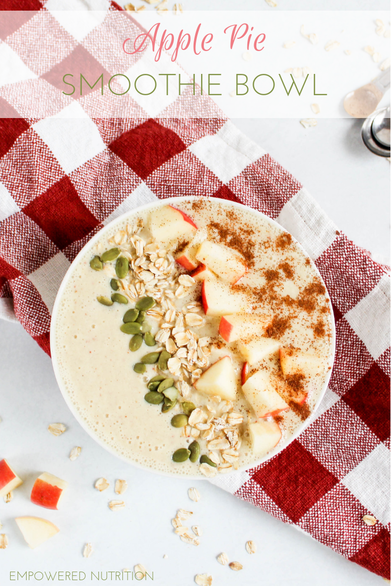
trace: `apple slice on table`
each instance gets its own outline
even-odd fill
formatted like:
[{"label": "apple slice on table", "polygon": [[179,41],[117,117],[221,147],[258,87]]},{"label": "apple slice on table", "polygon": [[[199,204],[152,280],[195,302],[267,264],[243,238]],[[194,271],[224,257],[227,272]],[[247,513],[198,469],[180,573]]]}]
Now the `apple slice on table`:
[{"label": "apple slice on table", "polygon": [[233,401],[236,397],[237,386],[236,377],[230,356],[225,356],[210,366],[194,384],[195,390],[211,396],[217,395],[224,399]]},{"label": "apple slice on table", "polygon": [[241,384],[244,385],[247,380],[249,373],[249,366],[248,362],[244,362],[241,371]]},{"label": "apple slice on table", "polygon": [[191,276],[197,281],[203,281],[208,278],[212,280],[215,276],[212,271],[209,270],[205,265],[201,264],[191,273]]},{"label": "apple slice on table", "polygon": [[41,518],[29,516],[15,518],[15,520],[27,544],[33,549],[37,547],[59,532],[59,529],[51,522]]},{"label": "apple slice on table", "polygon": [[281,430],[278,424],[274,421],[265,420],[260,422],[250,423],[248,427],[250,438],[251,447],[254,454],[260,457],[265,455],[278,444],[282,436]]},{"label": "apple slice on table", "polygon": [[207,278],[203,281],[202,288],[202,303],[205,314],[211,316],[219,316],[243,312],[246,308],[248,304],[245,295],[240,292],[232,291],[229,285],[218,279]]},{"label": "apple slice on table", "polygon": [[0,497],[4,496],[22,484],[23,482],[14,471],[5,459],[0,461]]},{"label": "apple slice on table", "polygon": [[197,260],[201,263],[204,264],[215,273],[224,280],[232,284],[236,283],[247,271],[247,266],[245,260],[241,254],[223,245],[220,245],[210,241],[205,240],[198,249],[196,256]]},{"label": "apple slice on table", "polygon": [[31,496],[31,501],[35,504],[49,509],[53,509],[57,510],[64,493],[64,492],[68,486],[67,482],[49,473],[42,473],[36,480],[32,489]]},{"label": "apple slice on table", "polygon": [[251,365],[258,362],[263,359],[276,354],[279,350],[281,345],[279,341],[271,338],[258,337],[246,342],[238,341],[238,348],[242,355],[247,361]]},{"label": "apple slice on table", "polygon": [[297,349],[284,348],[280,348],[280,362],[282,371],[285,376],[290,375],[301,374],[305,376],[314,376],[323,372],[325,367],[324,362],[319,356],[301,351]]},{"label": "apple slice on table", "polygon": [[191,239],[194,235],[197,229],[197,228],[193,221],[183,212],[169,205],[157,209],[151,213],[149,227],[153,237],[158,241],[165,244],[177,239],[184,238]]},{"label": "apple slice on table", "polygon": [[221,318],[219,328],[219,333],[226,342],[232,342],[241,339],[245,339],[256,336],[262,336],[271,320],[267,315],[243,314],[241,315],[223,315]]},{"label": "apple slice on table", "polygon": [[273,381],[268,373],[264,371],[258,371],[249,377],[242,387],[243,393],[255,412],[257,418],[261,418],[278,415],[280,413],[289,409],[289,406],[275,389],[276,384]]}]

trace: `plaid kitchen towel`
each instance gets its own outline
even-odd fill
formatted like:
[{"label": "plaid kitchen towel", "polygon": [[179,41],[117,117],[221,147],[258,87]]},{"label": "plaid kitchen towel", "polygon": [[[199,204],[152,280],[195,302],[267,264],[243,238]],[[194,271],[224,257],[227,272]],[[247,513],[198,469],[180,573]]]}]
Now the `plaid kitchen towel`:
[{"label": "plaid kitchen towel", "polygon": [[[59,97],[56,84],[59,63],[70,68],[80,57],[89,71],[113,74],[131,68],[146,72],[152,64],[143,55],[120,65],[112,51],[112,34],[118,38],[140,33],[138,25],[116,5],[96,0],[92,4],[102,12],[92,13],[87,0],[72,0],[71,6],[80,10],[80,18],[72,19],[61,7],[61,0],[2,0],[1,10],[30,10],[35,12],[0,19],[0,177],[0,316],[17,320],[48,354],[51,312],[58,287],[72,260],[90,237],[118,215],[157,198],[185,195],[211,196],[230,199],[252,207],[274,219],[295,236],[315,262],[330,292],[336,321],[337,343],[335,363],[328,390],[316,416],[300,437],[264,465],[219,479],[216,484],[287,523],[292,524],[347,558],[384,577],[389,577],[390,529],[388,474],[390,441],[389,416],[390,349],[389,344],[389,277],[384,269],[339,232],[303,187],[262,149],[242,135],[205,96],[185,94],[172,103],[156,104],[152,99],[138,102],[129,97],[128,106],[133,118],[94,117],[95,92],[78,99]],[[42,114],[27,115],[33,97],[43,104]],[[176,116],[190,105],[194,116],[190,118]],[[372,527],[362,521],[364,515],[374,516],[377,521]],[[51,34],[41,35],[43,25]],[[207,110],[208,117],[196,115]]]}]

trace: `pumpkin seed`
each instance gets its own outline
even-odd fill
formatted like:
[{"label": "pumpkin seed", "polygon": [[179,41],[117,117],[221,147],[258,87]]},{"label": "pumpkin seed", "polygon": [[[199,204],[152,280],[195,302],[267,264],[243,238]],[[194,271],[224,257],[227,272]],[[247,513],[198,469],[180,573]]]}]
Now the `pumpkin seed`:
[{"label": "pumpkin seed", "polygon": [[104,252],[101,256],[101,260],[104,262],[112,261],[116,259],[119,255],[120,253],[120,249],[118,248],[113,248]]},{"label": "pumpkin seed", "polygon": [[135,322],[130,322],[120,325],[120,329],[123,333],[128,334],[134,335],[140,333],[140,325]]},{"label": "pumpkin seed", "polygon": [[138,314],[137,320],[139,323],[143,323],[145,321],[146,317],[146,312],[144,311],[139,311],[139,316]]},{"label": "pumpkin seed", "polygon": [[204,455],[202,455],[200,459],[200,463],[202,464],[204,463],[208,464],[208,465],[216,468],[217,467],[216,463],[213,462],[208,456]]},{"label": "pumpkin seed", "polygon": [[93,270],[98,271],[102,270],[103,268],[103,264],[99,256],[95,256],[90,262],[90,266]]},{"label": "pumpkin seed", "polygon": [[164,380],[164,376],[160,375],[157,375],[151,379],[150,380],[147,386],[149,390],[157,390],[162,380]]},{"label": "pumpkin seed", "polygon": [[175,462],[181,463],[187,461],[190,455],[190,451],[186,448],[182,448],[175,451],[172,456],[172,460]]},{"label": "pumpkin seed", "polygon": [[117,258],[115,267],[115,271],[118,278],[121,279],[125,278],[129,271],[129,262],[127,258],[122,256],[121,256]]},{"label": "pumpkin seed", "polygon": [[182,414],[178,414],[178,415],[173,416],[171,420],[171,424],[173,427],[180,428],[186,426],[188,422],[188,418],[186,415]]},{"label": "pumpkin seed", "polygon": [[120,287],[119,281],[116,279],[112,278],[110,282],[110,284],[111,288],[115,291],[118,291]]},{"label": "pumpkin seed", "polygon": [[150,332],[146,332],[144,336],[144,340],[146,345],[151,347],[156,345],[156,342],[154,337]]},{"label": "pumpkin seed", "polygon": [[185,401],[181,403],[181,407],[184,413],[189,416],[191,413],[196,407],[194,404],[195,403]]},{"label": "pumpkin seed", "polygon": [[161,383],[159,385],[159,392],[163,392],[164,391],[170,387],[173,386],[174,382],[175,381],[171,378],[165,378],[167,379],[163,379]]},{"label": "pumpkin seed", "polygon": [[179,391],[173,386],[170,387],[163,391],[163,394],[164,396],[172,401],[176,401],[179,395]]},{"label": "pumpkin seed", "polygon": [[169,411],[174,408],[174,407],[177,403],[177,400],[172,400],[166,397],[165,396],[162,406],[162,413],[165,413]]},{"label": "pumpkin seed", "polygon": [[[158,352],[152,352],[147,354],[141,358],[141,362],[145,364],[154,364],[158,361],[160,353]],[[137,324],[139,326],[140,328],[140,324]],[[137,325],[136,324],[132,324],[135,325]]]},{"label": "pumpkin seed", "polygon": [[102,304],[103,305],[107,306],[111,306],[113,305],[113,301],[105,296],[98,296],[97,298],[98,302]]},{"label": "pumpkin seed", "polygon": [[163,402],[164,398],[161,394],[155,391],[149,391],[144,397],[145,401],[149,402],[148,403],[157,405]]},{"label": "pumpkin seed", "polygon": [[165,379],[164,375],[158,375],[154,376],[154,377],[150,379],[149,383],[159,381],[165,380]]},{"label": "pumpkin seed", "polygon": [[170,357],[171,359],[171,354],[167,351],[166,350],[162,350],[160,354],[158,362],[158,366],[160,370],[164,371],[168,369],[167,362]]},{"label": "pumpkin seed", "polygon": [[157,391],[158,387],[160,383],[157,380],[156,382],[148,383],[147,388],[152,391]]},{"label": "pumpkin seed", "polygon": [[194,463],[195,462],[196,462],[199,456],[200,452],[200,446],[198,442],[197,441],[193,441],[189,446],[190,456],[190,461]]},{"label": "pumpkin seed", "polygon": [[137,318],[139,313],[137,309],[134,308],[132,309],[127,310],[123,317],[123,322],[126,323],[131,322],[135,322]]},{"label": "pumpkin seed", "polygon": [[137,351],[141,346],[143,341],[143,339],[141,335],[135,334],[130,340],[129,345],[129,349],[133,352]]},{"label": "pumpkin seed", "polygon": [[143,374],[146,370],[146,365],[141,363],[136,363],[133,368],[134,371],[139,374]]},{"label": "pumpkin seed", "polygon": [[128,304],[128,299],[123,295],[119,293],[113,293],[111,296],[112,301],[115,302],[122,304]]},{"label": "pumpkin seed", "polygon": [[151,297],[147,296],[142,298],[138,300],[135,307],[140,310],[147,311],[153,307],[156,303],[154,299]]}]

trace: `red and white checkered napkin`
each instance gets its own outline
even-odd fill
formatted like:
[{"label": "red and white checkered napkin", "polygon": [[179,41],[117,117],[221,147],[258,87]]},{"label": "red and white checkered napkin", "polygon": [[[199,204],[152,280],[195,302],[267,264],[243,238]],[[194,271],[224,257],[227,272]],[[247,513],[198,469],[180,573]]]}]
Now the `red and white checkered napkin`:
[{"label": "red and white checkered napkin", "polygon": [[[188,194],[225,198],[246,204],[277,220],[293,234],[315,261],[331,295],[336,320],[337,344],[335,365],[327,392],[317,416],[299,438],[268,462],[256,468],[219,479],[218,485],[286,522],[294,525],[349,559],[384,577],[389,576],[389,502],[388,495],[389,431],[389,278],[383,268],[341,234],[296,180],[217,112],[209,118],[156,118],[156,104],[149,102],[145,112],[138,104],[139,119],[90,119],[85,101],[67,104],[68,117],[0,119],[0,310],[2,317],[15,317],[48,354],[50,317],[57,289],[72,260],[89,238],[116,216],[154,199]],[[39,14],[39,19],[49,19],[53,36],[62,39],[63,53],[41,63],[36,53],[26,50],[28,38],[34,37],[34,22],[28,20],[17,30],[0,30],[4,42],[0,47],[12,68],[24,67],[24,81],[15,92],[12,85],[0,87],[0,106],[19,113],[25,92],[37,83],[43,92],[50,90],[50,75],[58,60],[71,60],[74,52],[85,53],[99,67],[114,73],[107,50],[111,46],[105,17],[89,25],[87,17],[72,20],[50,12],[51,0]],[[378,519],[374,526],[368,526],[361,520],[366,513]],[[38,0],[27,0],[22,8],[40,8]],[[115,5],[111,5],[107,12],[123,15]],[[127,18],[127,31],[138,26]],[[10,1],[15,9],[15,0],[2,0],[3,10]],[[166,112],[175,109],[175,105],[165,104]]]}]

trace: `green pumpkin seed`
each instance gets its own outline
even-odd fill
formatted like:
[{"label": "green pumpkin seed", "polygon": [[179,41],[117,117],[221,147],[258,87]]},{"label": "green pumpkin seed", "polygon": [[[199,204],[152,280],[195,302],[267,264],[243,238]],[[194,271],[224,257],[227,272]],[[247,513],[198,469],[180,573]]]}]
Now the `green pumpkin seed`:
[{"label": "green pumpkin seed", "polygon": [[141,332],[144,333],[150,333],[151,327],[151,326],[148,322],[144,322],[142,323],[138,322],[136,323],[140,323],[141,327]]},{"label": "green pumpkin seed", "polygon": [[127,258],[122,256],[121,256],[117,258],[115,267],[115,271],[118,278],[121,279],[125,278],[129,271],[129,262]]},{"label": "green pumpkin seed", "polygon": [[118,291],[120,287],[120,284],[118,280],[113,278],[112,280],[111,278],[110,284],[111,288],[115,291]]},{"label": "green pumpkin seed", "polygon": [[160,383],[157,380],[156,382],[152,382],[148,383],[147,388],[152,391],[157,391],[158,387]]},{"label": "green pumpkin seed", "polygon": [[96,271],[99,271],[103,269],[103,264],[99,256],[95,256],[89,263],[91,268]]},{"label": "green pumpkin seed", "polygon": [[177,400],[179,395],[179,391],[173,386],[163,391],[163,395],[172,401]]},{"label": "green pumpkin seed", "polygon": [[140,333],[140,325],[135,322],[130,322],[120,325],[120,329],[123,333],[128,334],[134,335]]},{"label": "green pumpkin seed", "polygon": [[189,416],[191,413],[196,407],[194,404],[195,403],[185,401],[181,403],[181,407],[184,413]]},{"label": "green pumpkin seed", "polygon": [[154,377],[149,380],[149,384],[150,383],[159,381],[160,382],[163,380],[165,380],[165,376],[163,375],[155,375]]},{"label": "green pumpkin seed", "polygon": [[176,404],[177,404],[177,400],[172,400],[168,398],[165,397],[162,406],[162,413],[166,413],[172,409],[173,409]]},{"label": "green pumpkin seed", "polygon": [[202,464],[204,463],[208,464],[208,465],[213,467],[217,467],[216,463],[213,462],[208,456],[204,455],[202,455],[200,459],[200,463]]},{"label": "green pumpkin seed", "polygon": [[171,424],[173,427],[180,428],[186,426],[188,422],[188,417],[185,415],[183,414],[179,414],[174,416],[173,417],[171,420]]},{"label": "green pumpkin seed", "polygon": [[111,306],[113,305],[113,301],[110,299],[104,296],[98,296],[97,298],[98,302],[102,304],[103,305],[107,306]]},{"label": "green pumpkin seed", "polygon": [[154,337],[150,332],[146,332],[144,336],[144,340],[146,345],[151,347],[156,345],[156,342]]},{"label": "green pumpkin seed", "polygon": [[[141,362],[145,364],[154,364],[158,361],[160,353],[158,352],[152,352],[147,354],[141,358]],[[136,324],[139,326],[140,328],[140,324]]]},{"label": "green pumpkin seed", "polygon": [[168,359],[171,358],[171,354],[167,351],[166,350],[162,350],[160,354],[158,362],[158,366],[160,370],[164,371],[168,369],[167,364]]},{"label": "green pumpkin seed", "polygon": [[143,339],[141,335],[135,334],[130,340],[129,345],[129,349],[133,352],[137,351],[141,346],[143,341]]},{"label": "green pumpkin seed", "polygon": [[173,386],[174,382],[175,381],[171,378],[165,378],[167,379],[163,379],[161,383],[159,385],[159,392],[162,392],[169,388],[169,387]]},{"label": "green pumpkin seed", "polygon": [[137,318],[139,313],[137,309],[134,308],[132,309],[127,310],[123,317],[123,322],[126,323],[131,322],[135,322]]},{"label": "green pumpkin seed", "polygon": [[200,446],[198,442],[197,441],[193,441],[189,446],[190,456],[190,461],[194,463],[195,462],[198,460],[200,452]]},{"label": "green pumpkin seed", "polygon": [[155,300],[151,297],[147,296],[142,298],[138,300],[135,307],[140,310],[144,311],[148,311],[150,309],[156,304]]},{"label": "green pumpkin seed", "polygon": [[181,463],[187,461],[190,455],[190,451],[188,449],[182,448],[175,451],[172,456],[172,460],[175,462]]},{"label": "green pumpkin seed", "polygon": [[107,262],[115,260],[119,255],[120,253],[120,249],[118,248],[113,248],[111,249],[106,251],[101,255],[101,259],[103,262]]},{"label": "green pumpkin seed", "polygon": [[146,370],[146,365],[141,363],[136,363],[133,367],[133,369],[136,373],[141,374],[143,374]]},{"label": "green pumpkin seed", "polygon": [[[164,398],[160,393],[153,391],[149,391],[144,397],[145,401],[146,401],[151,404],[157,405],[163,402]],[[145,365],[141,365],[144,366],[145,368]]]},{"label": "green pumpkin seed", "polygon": [[138,317],[137,316],[137,320],[139,323],[143,323],[145,321],[146,317],[146,312],[144,311],[140,311]]},{"label": "green pumpkin seed", "polygon": [[122,304],[128,304],[128,299],[123,295],[119,293],[113,293],[111,296],[112,301],[115,302]]}]

